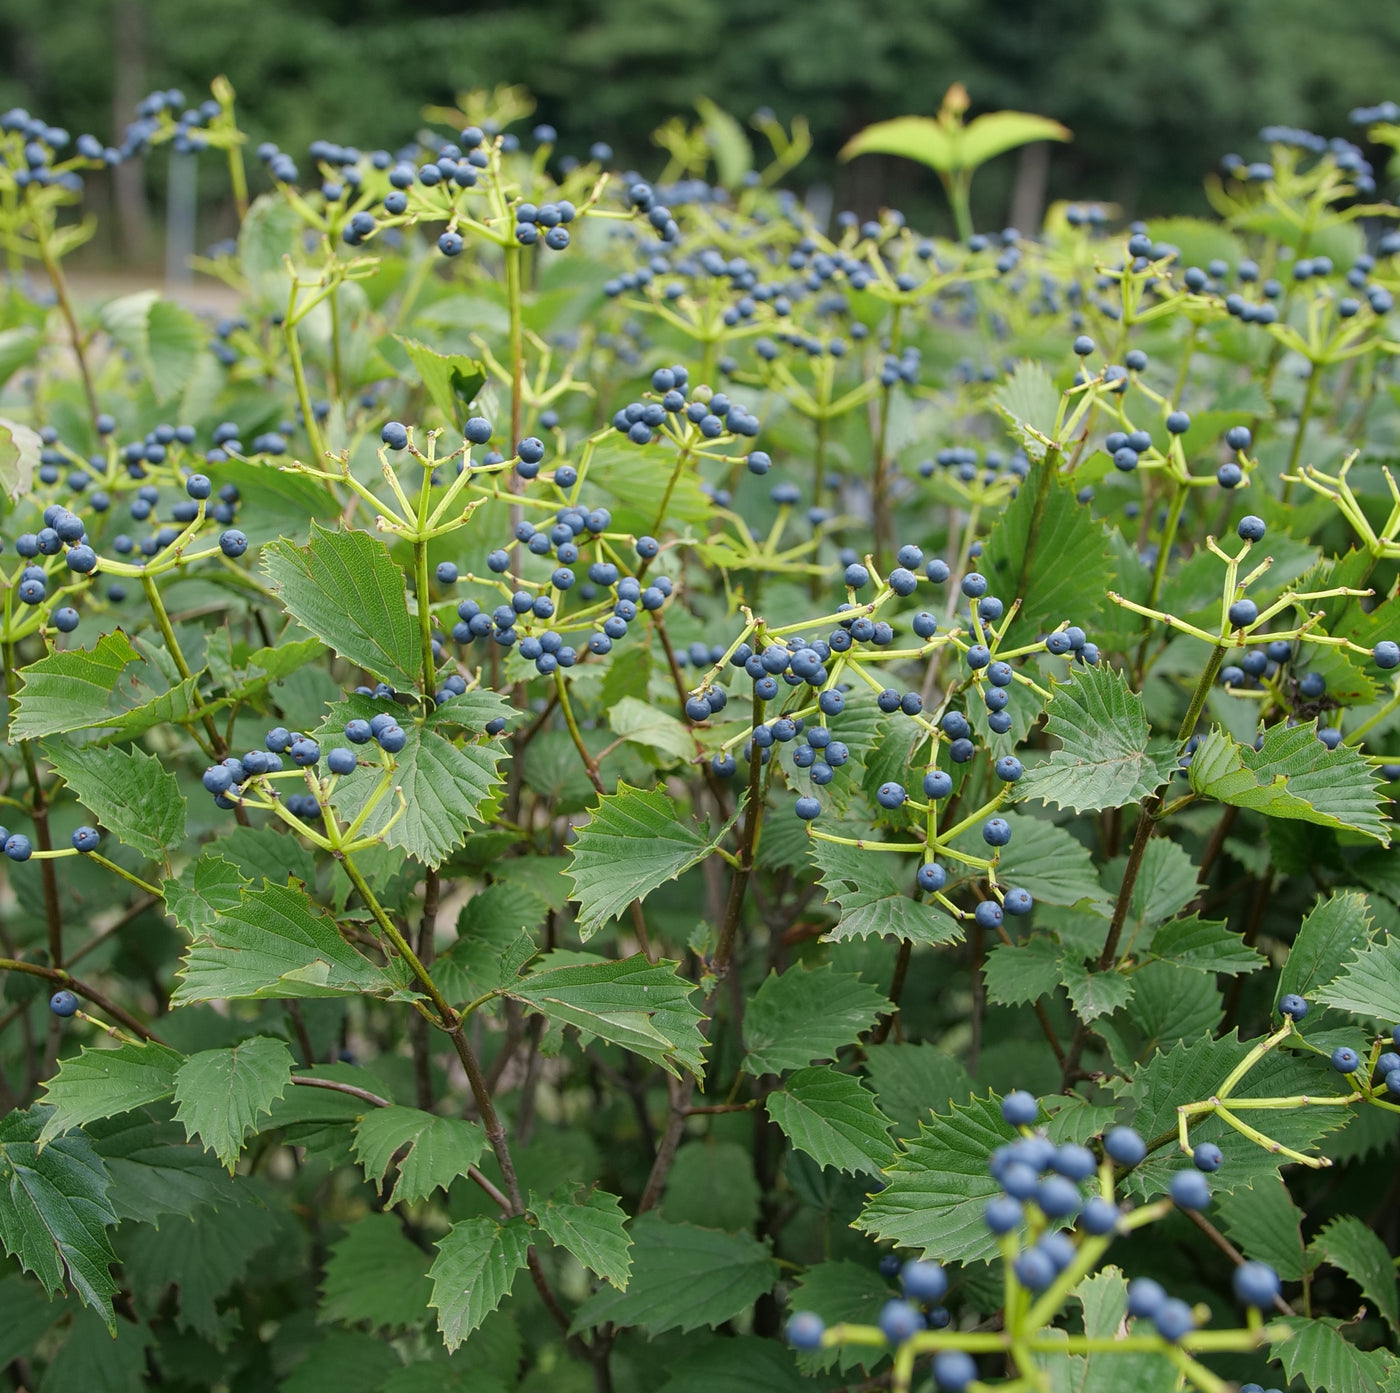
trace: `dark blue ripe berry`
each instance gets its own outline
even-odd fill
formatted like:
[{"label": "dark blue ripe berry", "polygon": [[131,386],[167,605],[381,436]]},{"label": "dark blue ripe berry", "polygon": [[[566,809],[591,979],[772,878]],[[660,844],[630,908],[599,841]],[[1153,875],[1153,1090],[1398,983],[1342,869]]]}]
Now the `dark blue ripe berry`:
[{"label": "dark blue ripe berry", "polygon": [[983,824],[982,833],[985,841],[989,846],[1000,847],[1008,845],[1011,839],[1011,829],[1008,822],[1004,819],[999,817],[989,819]]},{"label": "dark blue ripe berry", "polygon": [[398,725],[390,725],[379,732],[376,738],[383,751],[392,754],[400,752],[406,743],[406,734]]},{"label": "dark blue ripe berry", "polygon": [[1205,1142],[1196,1146],[1192,1154],[1193,1163],[1199,1171],[1206,1173],[1213,1173],[1218,1170],[1223,1163],[1224,1158],[1221,1149],[1215,1143]]},{"label": "dark blue ripe berry", "polygon": [[907,1301],[895,1299],[885,1302],[878,1319],[878,1325],[888,1342],[896,1345],[901,1344],[923,1329],[925,1323],[919,1311]]},{"label": "dark blue ripe berry", "polygon": [[100,835],[96,828],[88,826],[81,826],[73,832],[71,840],[72,846],[80,852],[90,852],[96,849],[100,841]]},{"label": "dark blue ripe berry", "polygon": [[987,593],[988,583],[985,577],[977,572],[971,572],[963,577],[960,587],[963,595],[969,598],[979,598]]},{"label": "dark blue ripe berry", "polygon": [[1034,1096],[1023,1090],[1013,1090],[1002,1099],[1001,1109],[1004,1120],[1013,1127],[1030,1126],[1034,1124],[1039,1115],[1039,1102]]},{"label": "dark blue ripe berry", "polygon": [[1003,923],[1003,909],[994,901],[982,901],[977,904],[974,913],[975,922],[983,929],[996,930]]},{"label": "dark blue ripe berry", "polygon": [[1309,1010],[1308,1004],[1302,996],[1290,993],[1283,996],[1278,1003],[1278,1010],[1280,1014],[1295,1021],[1299,1021],[1305,1018]]},{"label": "dark blue ripe berry", "polygon": [[79,612],[71,606],[64,606],[55,611],[52,616],[52,621],[57,629],[61,632],[68,633],[73,631],[78,627],[80,620]]},{"label": "dark blue ripe berry", "polygon": [[327,757],[327,766],[333,774],[344,775],[352,773],[357,766],[357,759],[353,751],[347,747],[332,748]]},{"label": "dark blue ripe berry", "polygon": [[1339,1046],[1332,1052],[1330,1061],[1334,1069],[1343,1074],[1352,1074],[1359,1068],[1360,1058],[1357,1051],[1349,1047]]},{"label": "dark blue ripe berry", "polygon": [[1124,1126],[1112,1128],[1104,1137],[1104,1150],[1106,1155],[1117,1164],[1130,1167],[1140,1164],[1147,1154],[1147,1149],[1144,1140],[1134,1129]]},{"label": "dark blue ripe berry", "polygon": [[222,533],[219,540],[220,549],[224,555],[233,558],[241,557],[248,549],[248,540],[245,534],[237,529],[229,528]]},{"label": "dark blue ripe berry", "polygon": [[1181,1170],[1172,1177],[1169,1188],[1170,1197],[1180,1208],[1188,1210],[1200,1210],[1209,1207],[1211,1197],[1209,1186],[1200,1170]]},{"label": "dark blue ripe berry", "polygon": [[1127,1294],[1127,1306],[1128,1314],[1138,1318],[1153,1319],[1166,1303],[1168,1299],[1165,1289],[1157,1282],[1149,1278],[1136,1278],[1128,1283]]},{"label": "dark blue ripe berry", "polygon": [[890,781],[881,785],[877,792],[877,800],[882,808],[893,810],[899,808],[907,799],[907,793],[904,787],[896,782]]},{"label": "dark blue ripe berry", "polygon": [[401,422],[391,421],[384,425],[381,431],[381,441],[395,451],[407,448],[409,438],[407,429]]},{"label": "dark blue ripe berry", "polygon": [[1184,434],[1190,427],[1190,419],[1189,414],[1183,411],[1177,410],[1168,414],[1166,421],[1166,427],[1169,432],[1177,435]]},{"label": "dark blue ripe berry", "polygon": [[1262,540],[1266,534],[1267,528],[1265,522],[1260,518],[1254,515],[1247,515],[1237,524],[1237,533],[1241,539],[1252,543],[1256,543]]},{"label": "dark blue ripe berry", "polygon": [[1030,892],[1022,888],[1012,888],[1006,892],[1003,902],[1003,908],[1006,913],[1018,916],[1029,915],[1035,904]]},{"label": "dark blue ripe berry", "polygon": [[1235,1294],[1242,1304],[1257,1309],[1271,1307],[1281,1292],[1281,1284],[1277,1272],[1268,1264],[1251,1260],[1243,1263],[1236,1269],[1233,1278],[1233,1286]]},{"label": "dark blue ripe berry", "polygon": [[1159,1334],[1168,1341],[1175,1342],[1181,1339],[1195,1327],[1195,1320],[1191,1307],[1181,1300],[1173,1298],[1165,1301],[1154,1315],[1153,1320]]},{"label": "dark blue ripe berry", "polygon": [[821,814],[821,804],[817,798],[809,796],[804,796],[797,799],[795,805],[795,811],[798,817],[806,822],[814,820]]},{"label": "dark blue ripe berry", "polygon": [[67,989],[56,992],[51,996],[49,1004],[51,1012],[58,1017],[65,1018],[73,1016],[79,1008],[79,1002],[77,996]]},{"label": "dark blue ripe berry", "polygon": [[924,776],[923,785],[923,790],[926,797],[932,799],[940,799],[946,797],[951,793],[953,785],[951,776],[947,772],[940,770],[931,770]]},{"label": "dark blue ripe berry", "polygon": [[29,838],[21,833],[13,833],[6,838],[3,845],[4,854],[10,859],[17,862],[27,861],[32,855],[33,848]]},{"label": "dark blue ripe berry", "polygon": [[943,868],[936,863],[930,862],[920,866],[916,879],[919,890],[925,893],[932,893],[942,889],[946,882],[946,873]]},{"label": "dark blue ripe berry", "polygon": [[825,1327],[821,1317],[811,1311],[794,1312],[787,1323],[786,1332],[789,1343],[795,1348],[801,1350],[818,1350],[821,1346]]}]

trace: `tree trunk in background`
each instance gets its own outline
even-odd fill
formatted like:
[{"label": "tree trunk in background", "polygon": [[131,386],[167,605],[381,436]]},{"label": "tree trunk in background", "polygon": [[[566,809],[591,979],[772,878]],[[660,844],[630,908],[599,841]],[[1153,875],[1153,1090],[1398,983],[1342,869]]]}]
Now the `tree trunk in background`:
[{"label": "tree trunk in background", "polygon": [[[122,131],[135,117],[135,107],[145,94],[145,18],[142,0],[112,0],[114,77],[113,82],[113,140],[119,139]],[[144,184],[144,159],[121,163],[112,171],[115,209],[119,228],[120,251],[127,264],[143,264],[146,258],[150,241],[150,220]]]},{"label": "tree trunk in background", "polygon": [[1010,205],[1009,224],[1027,236],[1033,236],[1039,231],[1043,215],[1049,165],[1050,147],[1047,142],[1036,142],[1022,147],[1019,158],[1018,170]]}]

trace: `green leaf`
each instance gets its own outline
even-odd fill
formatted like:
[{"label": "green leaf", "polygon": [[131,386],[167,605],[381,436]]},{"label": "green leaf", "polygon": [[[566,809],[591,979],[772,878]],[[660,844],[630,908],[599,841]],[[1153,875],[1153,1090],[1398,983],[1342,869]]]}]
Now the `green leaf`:
[{"label": "green leaf", "polygon": [[403,573],[391,559],[383,543],[367,531],[330,530],[313,523],[309,545],[301,548],[282,538],[264,547],[261,564],[282,604],[296,621],[349,661],[391,685],[412,690],[422,680],[419,626],[408,610]]},{"label": "green leaf", "polygon": [[1005,381],[994,388],[990,396],[990,403],[1016,433],[1027,454],[1035,460],[1044,460],[1047,440],[1054,440],[1062,396],[1044,365],[1039,362],[1026,360],[1017,363]]},{"label": "green leaf", "polygon": [[429,1257],[405,1236],[400,1222],[394,1215],[369,1213],[350,1226],[340,1240],[332,1246],[325,1264],[318,1320],[351,1325],[366,1323],[373,1329],[405,1330],[421,1326],[425,1319],[433,1287],[428,1277]]},{"label": "green leaf", "polygon": [[64,745],[50,741],[43,746],[43,755],[52,764],[76,797],[94,813],[99,822],[123,843],[153,859],[159,859],[185,839],[186,802],[176,776],[155,757],[133,748]]},{"label": "green leaf", "polygon": [[825,1065],[798,1070],[787,1077],[781,1090],[769,1094],[764,1102],[770,1117],[794,1146],[811,1156],[820,1164],[851,1173],[878,1174],[893,1158],[894,1150],[887,1135],[891,1121],[880,1112],[874,1097],[856,1077]]},{"label": "green leaf", "polygon": [[991,1150],[1013,1139],[1014,1132],[1002,1117],[999,1098],[989,1095],[936,1115],[904,1146],[904,1151],[887,1170],[888,1185],[869,1200],[854,1226],[878,1240],[923,1251],[936,1261],[989,1261],[998,1254],[995,1241],[988,1232],[982,1215],[987,1201],[1001,1191],[986,1169]]},{"label": "green leaf", "polygon": [[640,953],[618,961],[602,961],[579,954],[549,954],[536,971],[510,984],[508,994],[558,1022],[623,1047],[679,1076],[678,1064],[699,1077],[703,1070],[704,1038],[699,1028],[702,1016],[689,1000],[697,986],[678,976],[678,964],[664,959],[652,964]]},{"label": "green leaf", "polygon": [[126,1041],[113,1048],[83,1048],[79,1054],[60,1060],[58,1072],[43,1083],[47,1093],[44,1101],[51,1107],[39,1139],[40,1146],[95,1119],[110,1117],[166,1098],[173,1094],[175,1075],[185,1056],[161,1044]]},{"label": "green leaf", "polygon": [[604,1191],[589,1189],[580,1194],[575,1186],[566,1183],[542,1200],[532,1192],[529,1207],[538,1220],[541,1229],[553,1243],[569,1252],[585,1267],[620,1291],[626,1290],[629,1280],[632,1241],[625,1228],[626,1216],[617,1197]]},{"label": "green leaf", "polygon": [[1333,1393],[1376,1393],[1396,1371],[1395,1357],[1384,1350],[1363,1351],[1346,1339],[1342,1332],[1348,1323],[1325,1317],[1274,1318],[1292,1329],[1292,1338],[1271,1342],[1270,1349],[1272,1359],[1282,1365],[1288,1379],[1301,1378],[1308,1388]]},{"label": "green leaf", "polygon": [[386,1379],[401,1368],[400,1358],[391,1344],[361,1332],[331,1331],[311,1347],[306,1356],[279,1385],[279,1393],[377,1393]]},{"label": "green leaf", "polygon": [[402,346],[420,377],[434,405],[449,425],[459,426],[466,415],[465,410],[476,398],[485,384],[486,376],[480,361],[463,354],[444,354],[418,341],[397,334],[393,337]]},{"label": "green leaf", "polygon": [[1233,975],[1251,972],[1267,965],[1267,960],[1256,949],[1245,943],[1242,936],[1230,932],[1224,922],[1203,920],[1194,915],[1183,919],[1171,920],[1156,930],[1148,950],[1152,956],[1203,972]]},{"label": "green leaf", "polygon": [[1021,944],[994,944],[986,955],[983,972],[989,1002],[1002,1005],[1019,1005],[1032,1003],[1053,992],[1061,985],[1060,968],[1062,951],[1054,941],[1045,935],[1035,935]]},{"label": "green leaf", "polygon": [[[818,869],[828,903],[836,903],[842,912],[838,924],[825,935],[826,942],[888,934],[920,944],[934,945],[961,940],[963,929],[944,911],[905,892],[912,888],[914,869],[906,858],[885,853],[874,853],[812,838],[808,852]],[[903,885],[896,877],[896,871],[904,872]]]},{"label": "green leaf", "polygon": [[1285,1281],[1302,1280],[1305,1263],[1301,1226],[1304,1216],[1293,1202],[1286,1186],[1280,1178],[1259,1177],[1250,1187],[1240,1187],[1217,1196],[1215,1205],[1222,1228],[1248,1258],[1271,1264]]},{"label": "green leaf", "polygon": [[[891,1286],[872,1266],[846,1260],[820,1262],[809,1268],[795,1283],[788,1305],[790,1311],[812,1311],[828,1326],[844,1322],[865,1325],[877,1325],[882,1306],[894,1296]],[[838,1367],[843,1371],[860,1366],[869,1366],[883,1358],[885,1350],[844,1345],[803,1356],[804,1367]]]},{"label": "green leaf", "polygon": [[0,1204],[0,1243],[24,1270],[36,1276],[50,1297],[64,1289],[65,1277],[86,1304],[101,1314],[111,1332],[116,1333],[111,1298],[118,1289],[108,1267],[116,1261],[106,1230],[118,1221],[109,1199],[110,1175],[88,1137],[82,1133],[58,1137],[40,1149],[39,1142],[48,1114],[48,1108],[38,1105],[0,1117],[0,1181],[4,1186],[4,1202]]},{"label": "green leaf", "polygon": [[[1147,1138],[1177,1133],[1178,1106],[1210,1098],[1252,1047],[1233,1033],[1214,1040],[1207,1036],[1152,1055],[1130,1082],[1117,1084],[1123,1119]],[[1275,1050],[1254,1065],[1233,1093],[1241,1099],[1287,1097],[1305,1093],[1319,1098],[1336,1092],[1333,1071],[1313,1054]],[[1217,1143],[1225,1157],[1222,1167],[1210,1177],[1213,1191],[1229,1191],[1274,1179],[1287,1158],[1253,1142],[1216,1117],[1207,1117],[1189,1130],[1192,1147],[1206,1141]],[[1283,1145],[1305,1153],[1348,1121],[1348,1111],[1337,1106],[1300,1109],[1249,1109],[1246,1114],[1247,1123]],[[1159,1150],[1128,1174],[1123,1183],[1127,1193],[1145,1198],[1167,1191],[1173,1173],[1189,1162],[1174,1143]]]},{"label": "green leaf", "polygon": [[706,141],[714,158],[719,183],[726,189],[737,191],[752,167],[753,159],[751,146],[743,128],[733,116],[708,98],[703,96],[695,99],[695,106],[705,124]]},{"label": "green leaf", "polygon": [[584,942],[606,922],[618,917],[634,899],[641,899],[705,859],[729,829],[727,823],[713,839],[708,836],[708,825],[697,827],[691,819],[682,819],[673,801],[659,788],[645,791],[620,782],[615,793],[601,797],[593,808],[589,823],[579,830],[570,851],[572,860],[567,873],[574,882],[574,897],[578,903],[578,930]]},{"label": "green leaf", "polygon": [[889,1043],[866,1046],[864,1066],[882,1112],[892,1118],[900,1135],[914,1134],[930,1113],[970,1099],[975,1091],[972,1079],[960,1062],[933,1044],[906,1042],[902,1044]]},{"label": "green leaf", "polygon": [[333,917],[316,909],[300,887],[264,881],[260,889],[242,889],[237,904],[220,911],[186,952],[173,1002],[178,1005],[223,999],[320,997],[392,993],[397,984],[344,939]]},{"label": "green leaf", "polygon": [[[499,783],[498,767],[506,752],[499,741],[455,743],[461,724],[454,716],[454,704],[449,702],[421,721],[405,720],[406,745],[396,756],[396,786],[402,795],[407,812],[390,826],[400,807],[396,796],[385,798],[363,823],[364,835],[382,834],[388,846],[399,848],[428,866],[438,866],[462,844],[470,828],[481,821],[481,810]],[[339,779],[331,803],[343,820],[354,821],[379,784],[380,770],[366,765]],[[333,707],[325,731],[340,737],[346,720],[356,716],[367,718],[382,709],[366,698],[354,697]]]},{"label": "green leaf", "polygon": [[905,116],[868,125],[848,141],[839,154],[843,161],[867,153],[896,155],[915,160],[943,174],[971,170],[999,154],[1028,143],[1047,140],[1066,141],[1072,138],[1068,128],[1047,117],[1014,111],[1000,111],[981,115],[965,126],[919,116]]},{"label": "green leaf", "polygon": [[1393,1331],[1400,1334],[1400,1298],[1397,1294],[1397,1281],[1395,1264],[1385,1243],[1364,1221],[1352,1214],[1332,1219],[1309,1244],[1309,1253],[1344,1271],[1360,1288],[1364,1297],[1375,1304]]},{"label": "green leaf", "polygon": [[1047,761],[1027,769],[1016,790],[1019,796],[1036,797],[1055,806],[1079,812],[1104,810],[1142,801],[1170,778],[1176,763],[1176,746],[1169,740],[1151,736],[1141,696],[1131,691],[1123,674],[1102,664],[1076,670],[1068,682],[1054,684],[1047,708],[1046,732],[1062,742]]},{"label": "green leaf", "polygon": [[236,865],[217,852],[208,852],[187,863],[178,878],[163,880],[162,889],[166,911],[191,938],[198,939],[207,935],[220,916],[238,907],[243,889],[248,883]]},{"label": "green leaf", "polygon": [[5,418],[0,418],[0,490],[13,501],[31,492],[34,469],[39,464],[43,446],[40,435],[30,427]]},{"label": "green leaf", "polygon": [[840,973],[829,963],[812,970],[797,964],[781,975],[771,972],[748,1003],[744,1020],[747,1051],[742,1067],[751,1074],[777,1073],[804,1067],[817,1060],[834,1059],[842,1046],[854,1043],[861,1033],[873,1026],[881,1011],[889,1007],[879,990],[854,973]]},{"label": "green leaf", "polygon": [[631,743],[655,749],[675,759],[689,760],[696,752],[696,743],[688,728],[680,721],[651,703],[632,697],[624,697],[608,710],[609,728],[614,734]]},{"label": "green leaf", "polygon": [[64,1313],[64,1305],[49,1300],[40,1284],[24,1279],[18,1271],[12,1269],[0,1282],[0,1362],[6,1367],[17,1358],[29,1355],[42,1337]]},{"label": "green leaf", "polygon": [[1061,978],[1076,1013],[1085,1024],[1124,1007],[1133,994],[1133,983],[1129,977],[1116,970],[1099,971],[1072,956],[1067,956],[1062,961],[1060,970]]},{"label": "green leaf", "polygon": [[762,1194],[753,1173],[752,1158],[747,1148],[734,1142],[718,1140],[712,1134],[681,1145],[668,1174],[658,1213],[670,1223],[684,1223],[731,1232],[751,1231],[759,1219]]},{"label": "green leaf", "polygon": [[[1037,1356],[1037,1362],[1051,1374],[1054,1389],[1074,1393],[1173,1393],[1179,1382],[1177,1371],[1159,1352],[1148,1350],[1100,1350],[1087,1356],[1070,1355],[1051,1350]],[[1126,1319],[1128,1284],[1120,1268],[1107,1265],[1079,1284],[1070,1295],[1081,1303],[1084,1313],[1084,1335],[1097,1340],[1117,1339]],[[1055,1328],[1048,1333],[1053,1337],[1064,1333]]]},{"label": "green leaf", "polygon": [[526,1263],[531,1231],[523,1218],[513,1218],[502,1226],[487,1218],[461,1220],[435,1245],[439,1253],[428,1272],[433,1285],[430,1305],[439,1312],[438,1325],[448,1349],[455,1350],[507,1296],[516,1274]]},{"label": "green leaf", "polygon": [[157,1225],[167,1214],[188,1217],[203,1206],[225,1206],[238,1203],[239,1188],[213,1156],[186,1142],[182,1129],[173,1121],[154,1121],[147,1112],[136,1111],[88,1124],[84,1130],[111,1176],[110,1201],[119,1218]]},{"label": "green leaf", "polygon": [[1388,845],[1390,835],[1380,809],[1376,775],[1357,748],[1344,744],[1331,751],[1317,739],[1317,722],[1290,727],[1281,721],[1265,730],[1260,750],[1238,743],[1218,728],[1213,729],[1196,750],[1189,771],[1191,790],[1222,802],[1255,810],[1271,817],[1297,819],[1321,825],[1353,829]]},{"label": "green leaf", "polygon": [[[322,482],[306,475],[273,468],[262,462],[228,460],[218,466],[219,484],[232,483],[240,492],[239,514],[253,546],[263,538],[283,537],[300,541],[308,537],[310,524],[315,517],[334,519],[340,510]],[[258,534],[252,533],[251,524],[256,519]],[[285,645],[294,649],[298,644]]]},{"label": "green leaf", "polygon": [[[1065,828],[1032,814],[1009,812],[1004,815],[1012,830],[1011,843],[1002,849],[997,878],[1003,883],[1028,889],[1037,902],[1073,908],[1088,900],[1090,908],[1107,910],[1109,904],[1086,845]],[[976,827],[954,841],[954,846],[979,856],[986,853],[986,845]]]},{"label": "green leaf", "polygon": [[102,308],[100,317],[103,328],[122,347],[129,350],[146,377],[158,402],[166,402],[180,393],[193,375],[198,357],[203,349],[206,334],[193,314],[171,301],[162,299],[155,290],[137,292],[111,301]]},{"label": "green leaf", "polygon": [[1005,644],[1031,643],[1038,634],[1067,620],[1092,626],[1101,606],[1097,598],[1114,586],[1116,573],[1104,524],[1095,520],[1089,508],[1078,503],[1072,486],[1057,475],[1044,476],[1045,463],[1034,466],[1015,498],[1001,513],[988,536],[979,565],[993,592],[1008,602],[1019,597],[1023,603],[1007,633]]},{"label": "green leaf", "polygon": [[1336,979],[1348,957],[1369,947],[1374,930],[1370,905],[1365,895],[1357,891],[1344,891],[1325,899],[1320,897],[1302,923],[1281,973],[1274,1005],[1285,994],[1298,994],[1310,999],[1317,990]]},{"label": "green leaf", "polygon": [[479,1160],[486,1146],[486,1137],[479,1123],[437,1116],[411,1107],[391,1106],[387,1108],[368,1108],[355,1128],[354,1152],[368,1180],[375,1182],[382,1194],[388,1168],[400,1150],[395,1184],[387,1203],[392,1206],[400,1202],[413,1203],[428,1197],[437,1188],[445,1190]]},{"label": "green leaf", "polygon": [[657,1393],[736,1393],[811,1393],[811,1384],[803,1378],[792,1353],[775,1340],[741,1335],[733,1337],[694,1337],[685,1343],[683,1352],[668,1371],[669,1376]]},{"label": "green leaf", "polygon": [[112,723],[113,718],[108,702],[126,666],[141,657],[121,630],[99,636],[92,650],[72,649],[52,653],[20,671],[21,686],[10,726],[11,740],[28,739]]},{"label": "green leaf", "polygon": [[158,1309],[170,1287],[179,1288],[179,1312],[176,1322],[180,1329],[197,1331],[214,1344],[225,1345],[238,1323],[237,1314],[218,1312],[217,1303],[243,1275],[254,1257],[280,1239],[284,1244],[289,1236],[287,1211],[266,1206],[263,1191],[240,1183],[239,1201],[201,1207],[186,1220],[179,1219],[159,1225],[143,1224],[123,1233],[122,1258],[124,1275],[140,1310]]},{"label": "green leaf", "polygon": [[91,1312],[76,1311],[66,1337],[49,1362],[43,1376],[42,1390],[80,1390],[84,1393],[138,1393],[146,1387],[149,1370],[148,1355],[157,1338],[145,1322],[121,1320],[112,1328]]},{"label": "green leaf", "polygon": [[1338,976],[1314,994],[1318,1002],[1369,1020],[1378,1020],[1388,1027],[1400,1018],[1400,938],[1392,937],[1363,949],[1347,962]]},{"label": "green leaf", "polygon": [[192,1056],[177,1072],[175,1081],[176,1117],[192,1140],[197,1135],[207,1151],[212,1150],[232,1174],[246,1136],[256,1128],[258,1116],[269,1113],[272,1101],[282,1096],[289,1083],[293,1059],[284,1041],[259,1035],[231,1048],[203,1051]]},{"label": "green leaf", "polygon": [[684,1224],[671,1224],[648,1212],[633,1222],[633,1271],[626,1293],[604,1287],[587,1300],[575,1315],[572,1330],[579,1333],[606,1321],[621,1326],[637,1326],[653,1337],[670,1330],[686,1332],[706,1326],[716,1326],[741,1315],[774,1285],[779,1271],[766,1246],[746,1234],[731,1234]]}]

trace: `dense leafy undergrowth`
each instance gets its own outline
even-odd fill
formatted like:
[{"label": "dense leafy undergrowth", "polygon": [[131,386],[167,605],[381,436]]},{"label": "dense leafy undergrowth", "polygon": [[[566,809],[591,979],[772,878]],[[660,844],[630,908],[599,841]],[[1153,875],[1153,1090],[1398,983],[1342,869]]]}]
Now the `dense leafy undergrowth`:
[{"label": "dense leafy undergrowth", "polygon": [[[750,139],[721,113],[662,133],[671,161],[654,181],[555,158],[549,131],[518,141],[519,93],[467,97],[398,154],[318,147],[244,163],[229,90],[199,109],[157,95],[117,151],[13,112],[0,121],[0,229],[11,268],[0,335],[5,746],[0,1162],[0,1364],[14,1389],[561,1390],[1037,1389],[1221,1390],[1239,1381],[1351,1393],[1400,1386],[1394,1174],[1400,1090],[1400,888],[1389,803],[1400,771],[1396,322],[1398,232],[1357,146],[1273,131],[1267,165],[1230,159],[1209,187],[1220,218],[1122,229],[1109,209],[1056,206],[1040,233],[925,240],[893,213],[823,231],[778,184],[803,155],[802,136],[757,119],[773,161],[752,174]],[[168,141],[227,159],[242,230],[201,264],[239,292],[241,312],[215,324],[151,293],[75,307],[61,261],[85,237],[83,173]],[[914,153],[941,171],[962,218],[971,166],[1044,128],[1020,116],[964,126],[951,98],[938,121],[875,128],[855,148]],[[1382,109],[1360,115],[1372,142],[1400,137]]]}]

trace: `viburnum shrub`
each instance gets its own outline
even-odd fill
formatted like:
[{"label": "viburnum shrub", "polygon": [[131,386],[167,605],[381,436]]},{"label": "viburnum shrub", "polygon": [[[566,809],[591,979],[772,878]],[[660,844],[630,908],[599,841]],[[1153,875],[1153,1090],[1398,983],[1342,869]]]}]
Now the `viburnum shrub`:
[{"label": "viburnum shrub", "polygon": [[[423,1390],[1177,1390],[1286,1385],[1353,1393],[1398,1386],[1394,1174],[1400,1093],[1400,886],[1388,809],[1400,771],[1397,221],[1358,145],[1267,130],[1268,163],[1229,158],[1208,190],[1219,217],[1121,225],[1107,207],[1057,204],[1042,229],[925,238],[893,211],[824,228],[779,183],[806,153],[805,133],[758,115],[769,167],[722,112],[659,133],[671,160],[656,179],[567,153],[514,89],[466,96],[399,151],[263,146],[249,171],[226,83],[200,108],[157,92],[115,149],[15,110],[0,117],[0,233],[10,269],[0,335],[5,690],[0,1159],[0,1362],[13,1389]],[[84,175],[166,144],[227,159],[240,233],[199,262],[239,304],[215,323],[151,292],[77,305],[62,260],[86,235]],[[954,93],[937,119],[869,132],[850,149],[915,154],[942,174],[961,223],[975,165],[1044,128],[968,123]],[[1390,107],[1355,114],[1369,141],[1400,146]]]}]

